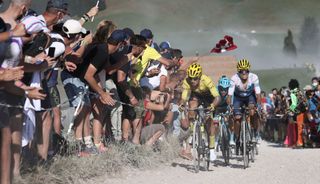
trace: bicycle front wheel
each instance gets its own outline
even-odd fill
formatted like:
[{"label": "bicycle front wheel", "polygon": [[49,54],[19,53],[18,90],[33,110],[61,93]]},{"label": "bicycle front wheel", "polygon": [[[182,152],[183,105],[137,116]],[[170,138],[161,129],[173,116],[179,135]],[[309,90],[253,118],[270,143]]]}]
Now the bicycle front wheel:
[{"label": "bicycle front wheel", "polygon": [[247,146],[248,146],[247,143],[247,134],[248,132],[246,130],[246,124],[247,122],[243,119],[241,128],[242,132],[242,147],[243,155],[244,169],[246,169],[249,165],[249,156],[247,150],[248,149]]},{"label": "bicycle front wheel", "polygon": [[199,148],[200,144],[199,144],[201,140],[201,134],[200,127],[198,123],[195,123],[193,134],[193,138],[192,142],[193,148],[193,158],[195,173],[198,173],[200,168],[200,150]]},{"label": "bicycle front wheel", "polygon": [[229,136],[227,128],[225,125],[222,125],[222,130],[221,128],[222,133],[221,142],[221,149],[224,160],[226,165],[229,165],[230,155],[229,140]]}]

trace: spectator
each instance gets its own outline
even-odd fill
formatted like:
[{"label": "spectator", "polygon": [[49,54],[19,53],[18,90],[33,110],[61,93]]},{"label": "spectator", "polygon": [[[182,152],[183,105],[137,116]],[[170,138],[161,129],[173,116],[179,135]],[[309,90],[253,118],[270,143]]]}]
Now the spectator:
[{"label": "spectator", "polygon": [[157,43],[155,43],[153,39],[154,37],[154,36],[151,30],[146,28],[140,31],[140,35],[144,37],[147,41],[147,45],[148,45],[153,48],[159,52],[160,52],[160,49]]}]

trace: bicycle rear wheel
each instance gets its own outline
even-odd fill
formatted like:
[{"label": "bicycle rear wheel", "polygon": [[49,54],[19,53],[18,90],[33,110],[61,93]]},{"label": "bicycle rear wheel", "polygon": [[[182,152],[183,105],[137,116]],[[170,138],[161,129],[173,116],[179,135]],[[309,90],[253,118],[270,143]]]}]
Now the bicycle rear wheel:
[{"label": "bicycle rear wheel", "polygon": [[249,147],[248,151],[249,153],[251,162],[254,162],[255,158],[255,144],[257,143],[252,142],[253,134],[253,129],[251,129],[249,124],[246,125],[246,130],[248,133],[248,142],[247,140]]}]

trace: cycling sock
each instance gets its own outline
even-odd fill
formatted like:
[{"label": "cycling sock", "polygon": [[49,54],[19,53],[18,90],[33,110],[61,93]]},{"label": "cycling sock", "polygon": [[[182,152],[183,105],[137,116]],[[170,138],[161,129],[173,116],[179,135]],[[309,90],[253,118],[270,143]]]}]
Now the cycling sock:
[{"label": "cycling sock", "polygon": [[209,149],[214,149],[215,147],[215,136],[209,136]]}]

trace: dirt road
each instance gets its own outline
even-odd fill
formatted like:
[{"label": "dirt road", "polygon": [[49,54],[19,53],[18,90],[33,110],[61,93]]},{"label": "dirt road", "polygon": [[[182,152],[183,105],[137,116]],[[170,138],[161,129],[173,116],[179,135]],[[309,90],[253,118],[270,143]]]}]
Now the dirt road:
[{"label": "dirt road", "polygon": [[110,179],[111,178],[102,177],[97,180],[96,183],[129,184],[196,184],[201,184],[218,183],[227,184],[231,183],[244,184],[256,183],[263,184],[271,184],[275,183],[283,184],[287,183],[294,184],[320,183],[320,149],[298,149],[284,148],[272,143],[262,142],[259,148],[260,152],[254,163],[250,163],[250,167],[244,170],[242,167],[242,162],[239,157],[234,157],[231,161],[231,165],[228,167],[223,166],[221,157],[210,166],[210,171],[201,171],[196,174],[193,170],[192,163],[185,160],[179,159],[167,164],[154,169],[146,170],[132,170],[124,172],[121,176]]}]

